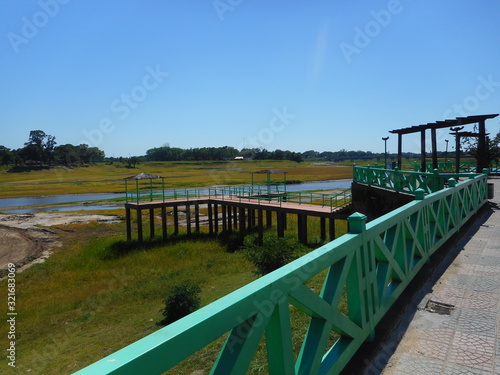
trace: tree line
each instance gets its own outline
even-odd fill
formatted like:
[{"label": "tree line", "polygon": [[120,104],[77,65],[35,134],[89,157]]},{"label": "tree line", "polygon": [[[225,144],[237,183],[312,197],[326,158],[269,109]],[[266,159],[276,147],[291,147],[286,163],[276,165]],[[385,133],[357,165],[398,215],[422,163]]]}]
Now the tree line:
[{"label": "tree line", "polygon": [[[146,155],[140,159],[146,161],[189,161],[230,160],[240,156],[244,159],[259,160],[289,160],[297,162],[301,162],[307,159],[323,159],[333,161],[351,161],[363,159],[384,159],[384,153],[374,153],[370,151],[353,150],[349,151],[344,149],[337,151],[327,151],[321,152],[310,150],[301,153],[292,151],[279,149],[272,151],[266,149],[256,148],[246,148],[239,150],[229,146],[219,147],[209,147],[185,149],[173,147],[166,145],[147,150]],[[404,153],[403,156],[409,158],[418,157],[418,155],[413,153]],[[395,157],[395,154],[388,154],[388,157]]]},{"label": "tree line", "polygon": [[209,147],[185,149],[167,146],[163,146],[147,150],[144,160],[151,161],[203,161],[230,160],[240,156],[245,159],[260,160],[292,160],[298,162],[302,162],[303,158],[301,153],[284,150],[279,150],[270,151],[258,148],[237,150],[236,148],[228,146],[218,147]]},{"label": "tree line", "polygon": [[[27,141],[22,148],[12,150],[4,146],[0,146],[0,165],[64,165],[68,166],[94,163],[106,161],[115,161],[127,163],[129,167],[135,167],[138,163],[146,161],[215,161],[230,160],[238,158],[257,160],[288,160],[299,162],[309,159],[321,159],[329,161],[333,161],[378,160],[382,162],[385,158],[385,154],[368,151],[342,149],[337,151],[321,151],[309,150],[302,153],[279,149],[272,151],[260,148],[246,148],[239,150],[231,146],[182,149],[177,147],[171,147],[167,144],[161,147],[149,148],[145,155],[126,158],[105,158],[105,152],[95,147],[90,147],[86,144],[75,145],[69,144],[57,145],[55,137],[47,134],[41,130],[31,130]],[[488,152],[488,161],[500,159],[499,145],[500,141],[500,132],[493,138],[489,139],[487,146]],[[464,139],[463,144],[463,152],[474,156],[477,150],[477,140]],[[407,152],[402,154],[404,158],[417,158],[420,154]],[[446,153],[441,151],[437,156],[452,158],[453,152]],[[387,153],[388,160],[394,160],[397,155],[393,153]]]},{"label": "tree line", "polygon": [[17,149],[11,149],[0,145],[0,165],[20,165],[41,166],[46,165],[50,166],[56,164],[68,166],[101,162],[104,161],[105,153],[96,147],[90,147],[86,144],[75,145],[67,144],[56,146],[55,136],[49,135],[41,130],[31,130],[29,136],[28,141],[24,143],[24,147]]}]

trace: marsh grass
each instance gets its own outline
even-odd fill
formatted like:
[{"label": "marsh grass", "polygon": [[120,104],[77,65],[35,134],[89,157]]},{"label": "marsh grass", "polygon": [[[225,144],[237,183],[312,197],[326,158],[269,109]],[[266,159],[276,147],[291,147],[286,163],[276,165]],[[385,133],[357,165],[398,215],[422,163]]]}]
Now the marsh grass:
[{"label": "marsh grass", "polygon": [[177,188],[240,184],[249,184],[251,180],[251,173],[265,169],[278,169],[287,172],[287,177],[297,181],[327,180],[334,179],[352,178],[352,166],[335,167],[327,166],[316,166],[305,163],[299,163],[288,161],[246,161],[240,162],[228,161],[226,162],[149,162],[140,164],[135,168],[124,168],[120,163],[110,164],[100,164],[75,168],[60,167],[11,173],[7,167],[0,167],[0,197],[5,198],[47,195],[102,193],[125,192],[124,179],[138,174],[142,172],[165,177],[165,188]]},{"label": "marsh grass", "polygon": [[[212,236],[204,232],[188,239],[185,235],[170,236],[167,244],[157,239],[140,244],[125,242],[123,223],[105,224],[93,222],[88,224],[72,224],[54,228],[62,237],[63,247],[57,250],[45,263],[37,265],[17,275],[18,324],[16,341],[18,365],[17,370],[34,374],[69,374],[94,362],[159,329],[166,293],[176,284],[189,280],[202,286],[201,301],[204,306],[256,279],[253,265],[245,259],[244,252],[228,247],[233,241],[227,239],[226,235]],[[225,337],[221,337],[168,373],[188,374],[196,370],[207,370],[213,363]],[[297,355],[310,318],[292,306],[291,311],[294,347]],[[249,373],[254,374],[267,373],[265,339],[263,339]],[[307,283],[312,290],[319,291],[324,278],[324,272]],[[290,237],[296,220],[295,215],[291,215],[288,219]],[[8,369],[5,357],[0,359],[0,367]],[[6,337],[6,326],[0,328],[0,337]],[[4,289],[6,281],[1,281],[0,288]],[[277,229],[272,227],[269,234]],[[232,236],[239,236],[235,231]]]},{"label": "marsh grass", "polygon": [[[180,239],[168,244],[154,243],[141,247],[125,246],[121,224],[104,225],[97,223],[61,226],[65,246],[56,251],[45,263],[37,265],[17,275],[17,297],[18,319],[16,343],[17,347],[17,371],[29,371],[33,374],[69,374],[115,351],[160,328],[156,323],[162,319],[162,310],[167,291],[174,285],[188,279],[203,285],[202,304],[207,304],[246,284],[255,278],[251,271],[251,266],[240,253],[228,253],[217,239]],[[133,250],[109,257],[113,248]],[[0,361],[1,369],[8,369],[5,356]],[[0,330],[2,337],[7,337],[6,328],[3,324]],[[5,281],[1,281],[1,289],[5,290]]]},{"label": "marsh grass", "polygon": [[[207,235],[208,228],[201,226],[201,234],[193,234],[187,239],[185,227],[181,227],[177,236],[169,229],[167,244],[156,238],[141,244],[125,241],[125,223],[105,224],[94,222],[89,224],[62,225],[54,228],[60,235],[63,246],[57,249],[45,263],[37,265],[17,275],[16,282],[18,321],[16,336],[17,360],[16,372],[28,372],[32,374],[70,374],[159,329],[166,293],[175,284],[189,279],[202,286],[201,303],[206,305],[255,279],[254,268],[239,249],[244,241],[238,232]],[[265,161],[238,163],[143,163],[136,170],[109,165],[103,165],[65,169],[59,167],[47,170],[12,173],[0,169],[0,197],[105,192],[123,192],[123,178],[143,172],[165,176],[168,187],[202,186],[221,184],[249,183],[251,171],[274,168],[287,171],[289,177],[303,181],[351,178],[352,167],[325,167],[287,162],[274,162]],[[195,370],[205,370],[211,366],[225,337],[222,337],[168,373],[189,374]],[[310,318],[291,306],[294,347],[297,355]],[[309,247],[314,248],[321,244],[318,218],[308,218]],[[251,375],[266,373],[264,338],[250,370]],[[296,236],[297,215],[288,215],[286,236]],[[320,275],[309,282],[307,286],[320,290],[322,280]],[[124,215],[124,208],[99,211],[100,214]],[[345,232],[344,222],[336,220],[336,237]],[[7,337],[6,324],[0,327],[0,337]],[[0,360],[0,368],[10,370],[3,356]],[[149,216],[144,212],[143,227],[148,228]],[[5,290],[7,282],[1,281],[0,290]],[[157,229],[161,223],[155,218]],[[137,224],[134,215],[131,223]],[[270,231],[276,233],[275,226]]]}]

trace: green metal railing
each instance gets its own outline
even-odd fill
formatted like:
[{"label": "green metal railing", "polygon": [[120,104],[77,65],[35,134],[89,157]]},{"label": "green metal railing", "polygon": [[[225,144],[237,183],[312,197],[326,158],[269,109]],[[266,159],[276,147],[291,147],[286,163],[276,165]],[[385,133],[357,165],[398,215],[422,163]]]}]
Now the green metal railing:
[{"label": "green metal railing", "polygon": [[375,166],[354,166],[353,171],[353,181],[366,184],[370,186],[375,186],[400,192],[415,193],[416,190],[423,189],[426,193],[430,193],[438,191],[442,189],[447,185],[447,182],[451,177],[458,180],[463,179],[474,178],[480,174],[474,173],[462,173],[458,174],[452,173],[440,173],[437,169],[432,172],[419,172],[401,171],[397,169],[391,170],[385,169]]},{"label": "green metal railing", "polygon": [[[80,371],[77,375],[114,374],[161,374],[217,339],[228,335],[209,374],[245,374],[261,340],[265,335],[268,361],[268,373],[273,374],[338,374],[364,341],[372,339],[376,325],[417,273],[429,260],[430,256],[487,202],[487,175],[478,175],[458,184],[452,178],[448,183],[449,188],[427,195],[421,188],[415,191],[415,200],[367,224],[365,216],[357,213],[349,216],[350,232],[277,270],[208,305],[180,320],[118,351]],[[290,304],[309,316],[309,328],[298,353],[293,352]],[[328,271],[324,277],[322,290],[318,293],[304,285],[307,281],[324,271]],[[345,292],[347,300],[348,316],[339,311],[338,305]],[[341,336],[332,345],[328,344],[331,331]]]},{"label": "green metal railing", "polygon": [[[477,163],[474,161],[461,161],[459,165],[459,169],[460,173],[475,173],[477,168]],[[455,171],[456,166],[456,162],[453,160],[448,160],[446,161],[442,161],[438,162],[437,169],[440,171]],[[421,172],[421,163],[416,161],[415,160],[413,168],[415,172]],[[426,171],[430,171],[434,170],[433,162],[426,162]]]},{"label": "green metal railing", "polygon": [[[476,173],[477,169],[477,161],[461,161],[459,165],[459,169],[460,173]],[[455,171],[456,165],[454,160],[439,161],[437,168],[440,172],[445,171]],[[490,173],[498,173],[499,170],[498,161],[492,161],[489,166]],[[416,161],[415,160],[413,168],[415,172],[421,172],[421,163]],[[431,172],[434,168],[432,163],[426,163],[426,170]]]},{"label": "green metal railing", "polygon": [[130,182],[125,180],[126,201],[127,203],[162,202],[169,200],[183,200],[196,199],[205,197],[226,200],[252,201],[260,204],[264,202],[279,205],[281,205],[286,202],[304,204],[319,205],[325,207],[329,207],[333,210],[340,207],[343,207],[351,203],[351,198],[350,189],[346,189],[334,194],[317,193],[307,192],[287,192],[283,190],[277,185],[273,186],[263,185],[241,185],[201,188],[166,189],[164,179],[137,180]]},{"label": "green metal railing", "polygon": [[208,194],[208,189],[204,188],[187,188],[169,189],[165,188],[165,182],[163,177],[159,179],[136,180],[130,181],[125,180],[125,197],[127,203],[139,203],[156,201],[177,200],[183,199],[184,200],[195,199],[207,196]]},{"label": "green metal railing", "polygon": [[332,209],[348,206],[351,202],[351,189],[345,189],[335,194],[330,194],[310,192],[281,192],[277,191],[269,194],[266,187],[259,189],[249,186],[231,186],[233,187],[210,188],[209,193],[209,197],[225,200],[252,201],[258,203],[269,203],[281,206],[286,202],[291,203],[317,205],[324,207],[329,207]]}]

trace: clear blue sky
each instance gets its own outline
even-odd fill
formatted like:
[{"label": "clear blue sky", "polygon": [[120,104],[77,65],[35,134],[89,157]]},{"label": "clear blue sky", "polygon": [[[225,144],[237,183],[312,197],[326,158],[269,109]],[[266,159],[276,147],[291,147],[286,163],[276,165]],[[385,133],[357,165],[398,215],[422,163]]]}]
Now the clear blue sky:
[{"label": "clear blue sky", "polygon": [[[101,148],[109,156],[143,155],[147,149],[164,145],[185,148],[209,146],[260,147],[268,149],[335,151],[341,149],[383,151],[382,137],[389,135],[388,150],[395,153],[397,146],[396,137],[388,134],[388,130],[466,115],[500,113],[500,2],[496,0],[305,1],[265,0],[161,0],[142,1],[52,0],[30,1],[4,0],[0,6],[0,123],[1,129],[0,144],[10,148],[22,147],[31,130],[40,129],[56,137],[57,143],[87,144]],[[405,137],[404,151],[420,151],[417,139]],[[488,132],[496,134],[500,128],[498,118],[486,122]],[[444,139],[451,139],[446,130],[438,131],[439,149],[444,150]]]}]

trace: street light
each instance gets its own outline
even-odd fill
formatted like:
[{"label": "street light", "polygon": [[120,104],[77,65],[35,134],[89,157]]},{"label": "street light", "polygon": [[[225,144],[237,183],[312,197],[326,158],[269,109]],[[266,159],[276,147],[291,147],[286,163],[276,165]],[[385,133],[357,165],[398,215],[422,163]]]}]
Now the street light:
[{"label": "street light", "polygon": [[457,133],[465,127],[463,126],[459,127],[451,127],[450,130],[456,133],[451,133],[449,134],[455,135],[456,145],[455,169],[455,173],[459,174],[460,168],[460,135]]},{"label": "street light", "polygon": [[445,169],[447,168],[448,154],[448,146],[449,140],[447,139],[445,139],[446,144],[445,157]]},{"label": "street light", "polygon": [[383,142],[384,140],[385,150],[385,158],[384,169],[388,168],[387,167],[387,141],[389,138],[389,136],[385,137],[382,137]]}]

